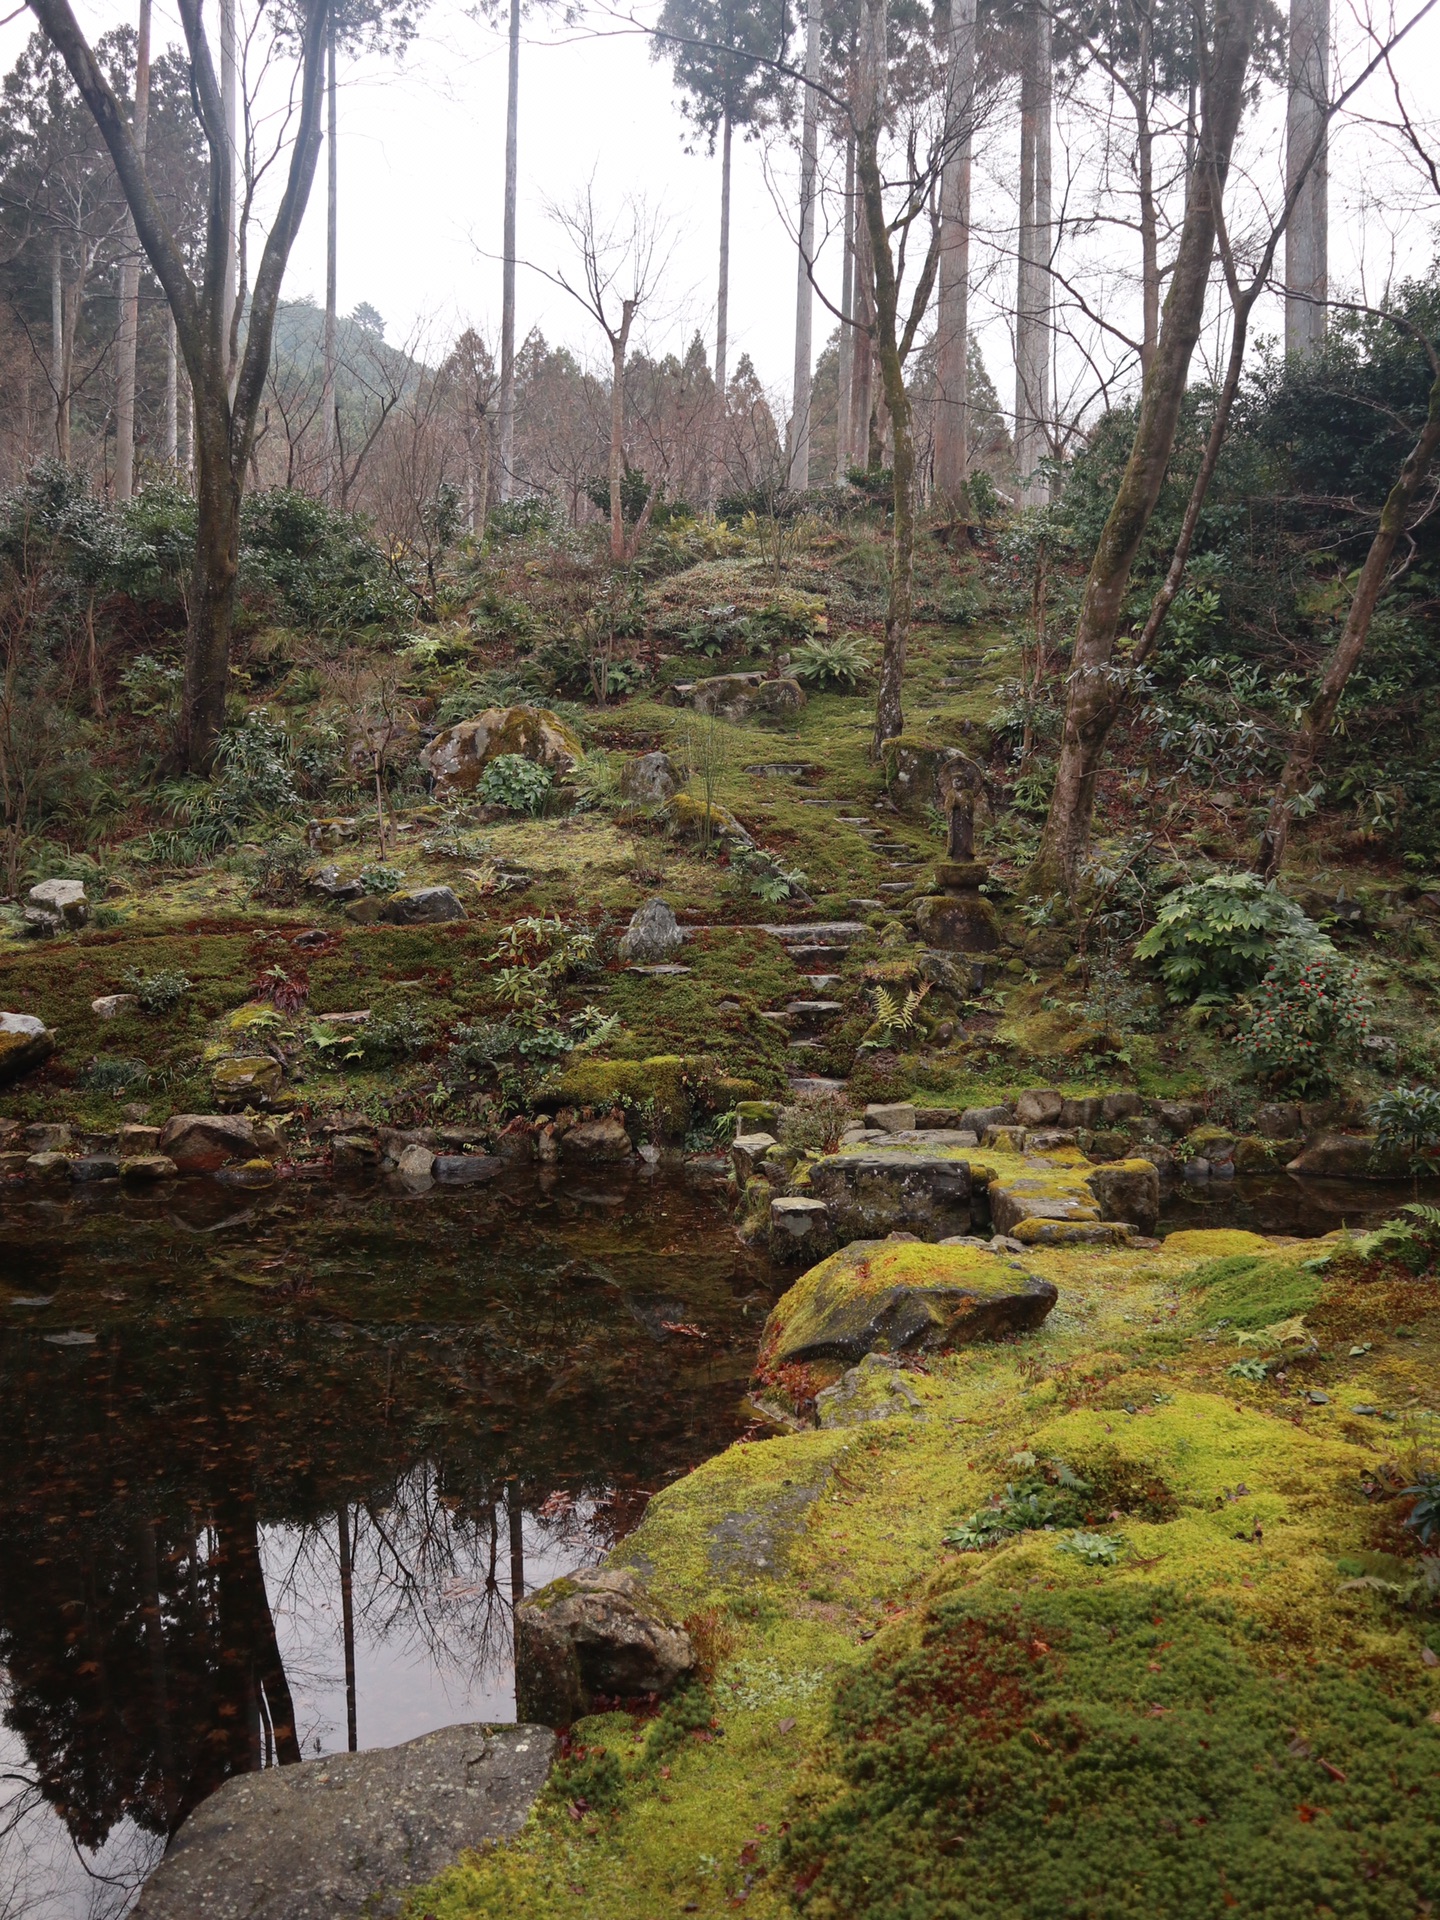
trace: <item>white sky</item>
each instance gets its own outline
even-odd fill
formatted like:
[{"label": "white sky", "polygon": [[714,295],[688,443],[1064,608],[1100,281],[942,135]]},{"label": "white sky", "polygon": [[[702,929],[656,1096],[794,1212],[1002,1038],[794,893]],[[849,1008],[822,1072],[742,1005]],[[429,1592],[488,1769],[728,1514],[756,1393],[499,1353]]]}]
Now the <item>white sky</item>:
[{"label": "white sky", "polygon": [[[495,341],[499,320],[506,59],[503,30],[468,17],[460,0],[433,0],[417,41],[401,65],[368,58],[341,70],[339,303],[343,312],[366,300],[383,314],[392,343],[424,327],[435,345],[472,323]],[[564,257],[563,242],[546,216],[546,202],[567,200],[593,172],[597,201],[616,208],[625,194],[644,194],[672,222],[673,248],[663,299],[640,329],[640,345],[681,350],[697,325],[713,350],[720,161],[695,146],[679,108],[667,65],[651,60],[649,39],[634,30],[558,29],[539,10],[526,22],[521,61],[519,254],[549,269]],[[774,398],[787,398],[793,357],[795,254],[766,180],[766,165],[794,199],[794,153],[737,140],[735,148],[730,310],[730,365],[747,352]],[[1432,253],[1435,218],[1418,200],[1400,216],[1381,217],[1373,202],[1393,169],[1366,128],[1353,126],[1337,135],[1331,161],[1332,287],[1365,278],[1372,290],[1394,261],[1419,268]],[[534,326],[592,358],[595,330],[564,293],[521,265],[517,332]],[[976,175],[977,221],[1005,222],[1014,188],[1013,127],[987,134]],[[324,296],[324,158],[287,281],[287,294]],[[1241,137],[1245,165],[1268,198],[1281,187],[1283,113],[1274,101]],[[1440,74],[1439,8],[1406,45],[1401,78],[1431,97]],[[974,304],[975,321],[1003,402],[1012,384],[1007,323],[983,291]],[[81,25],[94,34],[133,11],[110,0],[76,0]],[[0,62],[9,67],[31,27],[24,15],[0,30]],[[171,0],[155,0],[155,44],[180,41]],[[1354,19],[1336,0],[1336,37],[1354,45]],[[1257,314],[1257,331],[1275,333],[1280,317],[1274,304]],[[839,262],[833,247],[820,275],[838,294]],[[1056,181],[1060,188],[1066,117],[1057,114]],[[830,316],[816,306],[816,353],[832,330]],[[993,289],[1002,306],[1011,269],[1001,265]],[[1077,242],[1077,255],[1098,272],[1094,244]],[[1397,0],[1401,18],[1414,14],[1423,0]],[[1388,93],[1371,90],[1375,111],[1384,111]]]}]

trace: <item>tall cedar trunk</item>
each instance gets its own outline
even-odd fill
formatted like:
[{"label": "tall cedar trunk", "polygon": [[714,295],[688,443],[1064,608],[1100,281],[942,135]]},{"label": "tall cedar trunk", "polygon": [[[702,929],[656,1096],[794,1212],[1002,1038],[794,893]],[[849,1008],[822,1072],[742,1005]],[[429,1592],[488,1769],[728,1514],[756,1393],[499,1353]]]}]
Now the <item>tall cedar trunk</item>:
[{"label": "tall cedar trunk", "polygon": [[715,374],[715,415],[713,432],[709,503],[713,507],[720,491],[726,451],[728,312],[732,148],[732,124],[728,101],[723,114],[721,200],[717,304]]},{"label": "tall cedar trunk", "polygon": [[[126,221],[126,254],[121,267],[119,331],[117,345],[116,440],[114,491],[116,501],[128,501],[133,494],[135,441],[136,369],[138,344],[140,255],[132,216]],[[143,157],[146,145],[150,76],[151,0],[140,0],[138,26],[133,125],[136,150]]]},{"label": "tall cedar trunk", "polygon": [[1344,630],[1330,658],[1315,697],[1305,714],[1274,794],[1256,865],[1266,879],[1274,878],[1283,863],[1295,799],[1315,767],[1323,743],[1331,731],[1346,684],[1361,655],[1398,541],[1404,532],[1410,512],[1440,445],[1440,377],[1437,373],[1431,386],[1426,422],[1386,500],[1376,532],[1359,575]]},{"label": "tall cedar trunk", "polygon": [[976,0],[952,0],[947,89],[948,124],[941,192],[941,227],[937,332],[937,384],[934,427],[934,483],[937,496],[947,512],[967,512],[968,312],[972,155],[975,88]]},{"label": "tall cedar trunk", "polygon": [[1026,505],[1041,505],[1048,499],[1048,486],[1037,470],[1048,451],[1049,289],[1051,190],[1050,126],[1053,85],[1050,54],[1050,12],[1043,0],[1028,0],[1025,12],[1021,84],[1021,173],[1017,257],[1015,450],[1020,496]]},{"label": "tall cedar trunk", "polygon": [[845,483],[852,458],[851,419],[853,378],[855,361],[855,336],[853,324],[855,309],[855,226],[856,212],[853,132],[846,139],[843,259],[837,375],[836,444],[835,479],[837,486]]},{"label": "tall cedar trunk", "polygon": [[914,457],[910,399],[905,385],[898,331],[898,289],[885,212],[879,146],[883,116],[887,26],[887,0],[865,0],[861,28],[859,123],[856,130],[856,171],[864,210],[873,297],[873,343],[893,435],[893,523],[890,580],[872,756],[879,759],[885,742],[903,732],[903,685],[911,617],[914,527]]},{"label": "tall cedar trunk", "polygon": [[51,256],[51,375],[54,407],[54,429],[56,456],[63,463],[69,462],[69,407],[66,377],[65,322],[65,302],[62,269],[61,241],[58,233],[52,237]]},{"label": "tall cedar trunk", "polygon": [[347,1750],[353,1753],[358,1749],[356,1650],[353,1599],[353,1565],[350,1517],[346,1504],[342,1501],[337,1511],[337,1539],[342,1609],[342,1629],[345,1681],[347,1730]]},{"label": "tall cedar trunk", "polygon": [[1287,193],[1300,186],[1287,232],[1285,259],[1285,343],[1287,353],[1306,355],[1314,352],[1325,336],[1328,281],[1328,173],[1327,126],[1330,23],[1329,0],[1289,0],[1289,88],[1286,143]]},{"label": "tall cedar trunk", "polygon": [[179,465],[179,385],[178,348],[174,317],[167,313],[166,322],[165,444],[165,458],[168,467],[173,470]]},{"label": "tall cedar trunk", "polygon": [[499,456],[498,491],[502,505],[511,499],[514,454],[515,384],[515,328],[518,166],[518,102],[521,0],[511,0],[509,23],[507,117],[506,130],[500,387],[498,414]]},{"label": "tall cedar trunk", "polygon": [[813,292],[811,274],[814,252],[815,210],[821,34],[820,0],[808,0],[806,38],[806,81],[803,117],[800,210],[798,243],[796,320],[789,486],[793,489],[802,490],[809,486],[810,456],[813,330]]},{"label": "tall cedar trunk", "polygon": [[874,442],[874,351],[873,347],[874,299],[868,220],[858,168],[859,157],[857,143],[856,213],[854,299],[856,325],[853,330],[853,354],[850,433],[852,456],[857,466],[868,471],[876,464]]},{"label": "tall cedar trunk", "polygon": [[216,742],[223,727],[238,558],[243,466],[233,465],[229,454],[227,422],[217,407],[202,405],[197,398],[194,405],[197,517],[197,540],[191,586],[181,721],[181,742]]},{"label": "tall cedar trunk", "polygon": [[1213,56],[1205,90],[1197,158],[1153,364],[1144,383],[1132,449],[1089,570],[1076,630],[1063,731],[1051,803],[1038,855],[1028,879],[1032,891],[1071,894],[1088,847],[1100,761],[1121,700],[1112,665],[1117,630],[1135,556],[1154,510],[1171,455],[1191,359],[1202,319],[1217,228],[1217,210],[1242,109],[1254,21],[1254,0],[1216,0]]},{"label": "tall cedar trunk", "polygon": [[336,25],[333,16],[327,38],[326,59],[327,122],[326,297],[323,331],[322,433],[325,459],[325,484],[328,499],[336,499],[344,490],[336,468],[339,441],[335,384],[338,320],[338,107]]},{"label": "tall cedar trunk", "polygon": [[1150,117],[1153,69],[1152,24],[1148,14],[1143,14],[1140,21],[1139,50],[1134,101],[1137,127],[1137,159],[1142,255],[1142,334],[1141,361],[1142,377],[1150,371],[1158,338],[1160,303],[1160,277],[1158,243],[1158,219],[1153,177],[1154,135]]},{"label": "tall cedar trunk", "polygon": [[229,150],[228,193],[224,214],[227,231],[223,309],[227,385],[233,396],[240,317],[239,253],[240,242],[238,207],[243,158],[240,146],[240,77],[235,0],[219,0],[221,67],[221,98],[226,142]]}]

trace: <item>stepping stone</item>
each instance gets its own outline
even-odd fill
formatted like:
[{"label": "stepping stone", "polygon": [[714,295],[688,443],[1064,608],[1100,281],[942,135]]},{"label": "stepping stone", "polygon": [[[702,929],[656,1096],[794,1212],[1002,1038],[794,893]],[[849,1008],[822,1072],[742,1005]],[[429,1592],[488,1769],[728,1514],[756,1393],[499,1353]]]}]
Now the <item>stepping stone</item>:
[{"label": "stepping stone", "polygon": [[789,1080],[790,1092],[797,1097],[805,1097],[824,1093],[843,1092],[846,1085],[845,1081],[839,1079],[820,1076],[790,1075]]},{"label": "stepping stone", "polygon": [[844,1015],[844,1004],[836,1000],[797,1000],[790,1002],[784,1010],[786,1016],[812,1024],[829,1023]]},{"label": "stepping stone", "polygon": [[688,975],[693,971],[690,967],[673,963],[669,964],[644,965],[632,964],[625,968],[625,972],[655,978],[682,976]]},{"label": "stepping stone", "polygon": [[806,964],[813,964],[817,966],[831,966],[842,963],[848,956],[847,947],[830,944],[815,944],[790,947],[790,957],[803,969]]},{"label": "stepping stone", "polygon": [[831,944],[846,943],[863,937],[869,930],[863,923],[856,921],[833,921],[812,923],[762,923],[744,930],[754,930],[770,934],[785,943],[811,941]]},{"label": "stepping stone", "polygon": [[817,992],[821,992],[835,984],[841,979],[841,975],[833,973],[818,973],[805,976],[811,985]]},{"label": "stepping stone", "polygon": [[880,889],[881,893],[899,894],[911,891],[911,883],[907,881],[898,882],[880,883]]},{"label": "stepping stone", "polygon": [[873,912],[881,909],[885,903],[878,899],[855,899],[847,903],[852,912]]}]

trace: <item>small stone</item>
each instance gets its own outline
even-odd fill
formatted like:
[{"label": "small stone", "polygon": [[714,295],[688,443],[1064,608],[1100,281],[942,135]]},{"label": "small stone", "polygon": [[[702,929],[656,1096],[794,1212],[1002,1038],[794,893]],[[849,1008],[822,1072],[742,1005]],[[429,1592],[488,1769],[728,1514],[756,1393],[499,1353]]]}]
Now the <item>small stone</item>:
[{"label": "small stone", "polygon": [[916,1127],[916,1108],[912,1102],[897,1103],[872,1103],[864,1109],[864,1122],[867,1128],[879,1129],[887,1133],[913,1131]]},{"label": "small stone", "polygon": [[184,1114],[172,1116],[161,1130],[157,1145],[158,1152],[170,1157],[183,1174],[208,1173],[233,1160],[250,1158],[254,1151],[254,1128],[252,1122],[237,1115],[205,1115]]},{"label": "small stone", "polygon": [[158,1152],[161,1128],[133,1123],[126,1123],[120,1127],[116,1146],[121,1155],[133,1157]]},{"label": "small stone", "polygon": [[657,750],[639,756],[625,765],[621,772],[619,785],[622,797],[633,806],[664,808],[683,784],[676,767],[667,753]]},{"label": "small stone", "polygon": [[57,1151],[43,1151],[30,1154],[25,1161],[25,1170],[30,1177],[41,1179],[69,1178],[71,1162],[69,1156]]},{"label": "small stone", "polygon": [[68,1152],[73,1143],[72,1128],[66,1123],[34,1123],[25,1127],[21,1137],[30,1153]]},{"label": "small stone", "polygon": [[338,1175],[363,1175],[373,1173],[378,1168],[380,1153],[378,1141],[372,1135],[357,1133],[341,1133],[331,1140],[331,1160],[333,1171]]},{"label": "small stone", "polygon": [[1038,1127],[1052,1125],[1060,1119],[1064,1103],[1062,1095],[1054,1089],[1032,1089],[1021,1093],[1015,1102],[1016,1118],[1024,1127]]},{"label": "small stone", "polygon": [[829,1211],[823,1200],[794,1196],[775,1198],[770,1204],[769,1248],[773,1258],[786,1263],[815,1259],[828,1250],[831,1240]]},{"label": "small stone", "polygon": [[224,1111],[239,1110],[249,1106],[265,1106],[280,1092],[283,1082],[283,1071],[280,1062],[268,1055],[243,1055],[220,1060],[211,1069],[211,1082],[217,1105]]},{"label": "small stone", "polygon": [[254,1157],[240,1164],[222,1167],[215,1172],[214,1177],[220,1184],[249,1190],[259,1190],[275,1184],[277,1176],[274,1166],[269,1160],[259,1157]]},{"label": "small stone", "polygon": [[89,918],[89,908],[84,883],[71,879],[53,879],[36,884],[29,890],[24,918],[27,932],[44,938],[83,926]]},{"label": "small stone", "polygon": [[394,892],[381,901],[379,918],[386,923],[402,925],[437,924],[466,920],[469,916],[459,898],[449,886],[436,885]]},{"label": "small stone", "polygon": [[757,1169],[760,1163],[777,1144],[774,1136],[765,1132],[738,1135],[733,1139],[731,1149],[731,1161],[738,1182],[743,1187],[746,1181]]},{"label": "small stone", "polygon": [[127,993],[115,993],[97,997],[91,1004],[91,1011],[101,1019],[108,1020],[137,1011],[139,1004],[137,995]]},{"label": "small stone", "polygon": [[120,1164],[118,1156],[105,1154],[89,1154],[71,1160],[69,1169],[72,1180],[81,1183],[86,1183],[119,1178]]},{"label": "small stone", "polygon": [[646,902],[633,916],[619,944],[620,955],[627,963],[652,964],[665,961],[672,952],[684,942],[685,935],[678,925],[674,912],[663,899],[656,897]]},{"label": "small stone", "polygon": [[997,1106],[967,1108],[961,1112],[956,1123],[961,1130],[973,1131],[982,1141],[990,1127],[1014,1125],[1017,1117],[1015,1107],[1011,1105],[995,1105]]},{"label": "small stone", "polygon": [[121,1180],[148,1181],[174,1177],[178,1171],[176,1162],[167,1155],[153,1153],[120,1157],[118,1169]]},{"label": "small stone", "polygon": [[409,1184],[427,1184],[432,1179],[436,1156],[432,1150],[418,1143],[411,1143],[403,1148],[399,1156],[396,1169],[401,1178]]}]

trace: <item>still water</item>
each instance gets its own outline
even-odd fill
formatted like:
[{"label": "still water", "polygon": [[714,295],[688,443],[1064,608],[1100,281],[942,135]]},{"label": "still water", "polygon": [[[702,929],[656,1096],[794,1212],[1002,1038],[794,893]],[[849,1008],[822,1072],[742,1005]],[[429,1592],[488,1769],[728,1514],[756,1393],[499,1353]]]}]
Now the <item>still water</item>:
[{"label": "still water", "polygon": [[744,1428],[740,1400],[775,1284],[766,1262],[735,1243],[722,1198],[674,1178],[605,1176],[466,1193],[280,1189],[239,1201],[209,1183],[177,1183],[149,1198],[98,1190],[0,1201],[0,1920],[93,1920],[123,1914],[178,1823],[231,1772],[351,1747],[391,1744],[457,1720],[514,1718],[509,1612],[514,1597],[598,1556],[635,1522],[652,1492],[727,1445]]}]

